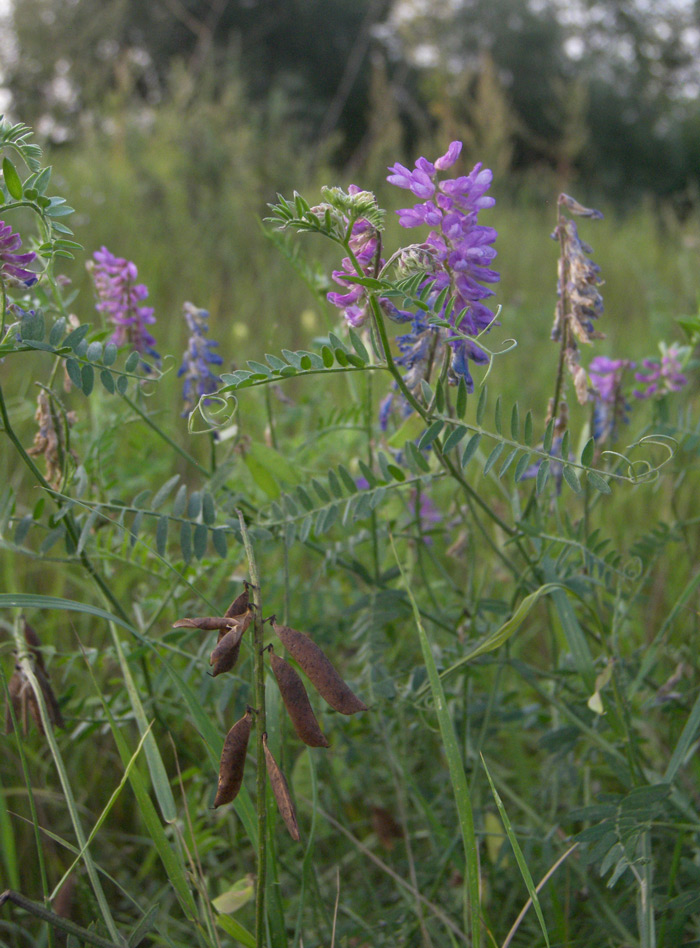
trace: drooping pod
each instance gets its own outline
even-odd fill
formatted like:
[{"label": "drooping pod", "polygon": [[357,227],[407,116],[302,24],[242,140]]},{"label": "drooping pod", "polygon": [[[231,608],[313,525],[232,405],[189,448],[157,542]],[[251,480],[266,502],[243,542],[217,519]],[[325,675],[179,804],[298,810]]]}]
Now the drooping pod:
[{"label": "drooping pod", "polygon": [[212,678],[232,669],[236,664],[239,654],[244,628],[239,627],[232,629],[221,637],[210,656],[210,664],[212,667]]},{"label": "drooping pod", "polygon": [[300,837],[299,831],[294,808],[288,786],[285,778],[268,747],[266,732],[263,736],[263,743],[267,772],[280,814],[290,834],[295,841],[299,841]]},{"label": "drooping pod", "polygon": [[235,599],[225,613],[225,618],[232,618],[243,614],[249,610],[249,598],[248,585],[246,582],[244,591]]},{"label": "drooping pod", "polygon": [[217,793],[214,803],[215,808],[232,801],[237,795],[241,788],[249,738],[251,730],[252,714],[249,707],[244,716],[232,726],[227,735],[223,747],[220,764]]},{"label": "drooping pod", "polygon": [[328,747],[329,743],[321,730],[312,708],[302,680],[291,665],[283,659],[275,654],[271,645],[269,651],[271,667],[286,709],[298,737],[306,744],[313,747]]},{"label": "drooping pod", "polygon": [[286,626],[279,625],[273,620],[273,628],[284,645],[320,694],[329,705],[337,711],[347,715],[367,710],[367,706],[356,696],[344,681],[321,649],[306,634]]}]

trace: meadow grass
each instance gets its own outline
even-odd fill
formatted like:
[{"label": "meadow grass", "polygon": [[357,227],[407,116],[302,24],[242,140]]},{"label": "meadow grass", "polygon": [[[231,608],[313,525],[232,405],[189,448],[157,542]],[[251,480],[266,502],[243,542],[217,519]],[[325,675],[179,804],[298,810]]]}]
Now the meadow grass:
[{"label": "meadow grass", "polygon": [[[213,636],[171,624],[184,615],[221,615],[250,574],[235,511],[246,513],[259,566],[263,612],[311,633],[371,709],[348,719],[313,702],[332,751],[302,749],[267,675],[267,731],[296,801],[302,844],[287,839],[267,791],[267,908],[259,944],[296,946],[583,945],[673,946],[697,941],[697,662],[697,382],[630,425],[629,440],[650,429],[672,432],[680,448],[655,484],[615,483],[612,494],[536,491],[535,482],[483,474],[486,445],[464,471],[468,486],[512,533],[495,523],[454,478],[437,475],[410,490],[395,483],[373,508],[327,471],[363,476],[360,459],[381,479],[377,452],[390,453],[376,423],[377,405],[392,381],[388,372],[362,370],[239,390],[228,441],[188,434],[176,372],[129,392],[133,402],[182,450],[180,454],[127,403],[104,393],[60,395],[79,414],[71,435],[89,484],[81,495],[73,483],[57,501],[31,484],[18,453],[3,451],[3,675],[10,679],[13,651],[32,668],[12,607],[20,604],[38,631],[67,726],[49,745],[37,732],[6,738],[0,773],[1,885],[45,904],[93,827],[99,827],[72,874],[69,921],[113,943],[168,945],[255,944],[256,801],[253,754],[234,807],[211,810],[223,737],[252,701],[255,657],[247,639],[235,670],[214,680],[206,674]],[[158,137],[129,130],[51,155],[60,189],[78,208],[73,228],[88,253],[102,245],[135,261],[156,311],[158,347],[176,369],[186,341],[181,302],[207,307],[226,371],[283,349],[320,351],[315,339],[340,330],[337,317],[264,234],[258,222],[276,191],[297,187],[314,204],[325,172],[310,173],[287,150],[256,166],[253,136],[206,137],[206,115],[188,139],[175,121]],[[604,340],[593,351],[638,360],[681,336],[673,318],[696,311],[698,224],[644,207],[580,226],[605,277]],[[492,431],[496,394],[502,395],[506,428],[514,400],[533,411],[536,443],[542,436],[558,351],[549,339],[556,289],[555,194],[546,208],[505,196],[487,218],[498,229],[501,323],[489,339],[519,342],[491,368],[486,426]],[[8,355],[2,370],[8,416],[25,448],[34,437],[34,382],[51,368],[48,354]],[[193,491],[210,493],[228,537],[228,556],[185,557],[177,541],[181,521],[203,522]],[[85,529],[85,551],[113,600],[98,591],[71,545],[40,546],[61,520],[49,520],[50,508],[84,527],[96,503],[108,520]],[[58,944],[61,930],[18,905],[0,914],[0,935],[9,945]],[[171,519],[168,544],[159,552],[150,506],[156,489],[177,473],[189,492],[184,511],[164,505]],[[80,294],[69,308],[97,324],[83,256],[65,266]],[[342,254],[301,235],[326,274]],[[559,863],[536,905],[510,932],[534,885]],[[311,500],[311,525],[304,539],[299,522],[299,486]],[[583,439],[589,410],[572,407],[571,431]],[[436,523],[420,521],[421,492],[442,513]],[[477,396],[469,397],[464,420],[477,424]],[[31,514],[32,530],[17,542],[18,524]],[[385,245],[400,236],[392,221]]]}]

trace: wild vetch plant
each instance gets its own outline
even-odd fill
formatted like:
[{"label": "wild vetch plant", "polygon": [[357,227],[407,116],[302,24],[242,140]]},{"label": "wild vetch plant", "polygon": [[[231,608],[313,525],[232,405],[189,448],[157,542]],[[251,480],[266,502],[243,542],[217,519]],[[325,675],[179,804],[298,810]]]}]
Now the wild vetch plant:
[{"label": "wild vetch plant", "polygon": [[[664,340],[643,359],[604,349],[603,275],[584,239],[603,215],[562,194],[557,205],[558,274],[549,271],[543,237],[543,278],[551,281],[556,348],[538,353],[539,402],[506,404],[504,379],[517,369],[519,324],[496,307],[498,218],[489,169],[465,167],[457,141],[437,160],[392,165],[387,181],[417,199],[397,213],[405,242],[390,246],[378,198],[360,187],[325,187],[314,205],[298,193],[271,206],[268,231],[337,322],[328,335],[239,364],[223,314],[205,299],[163,313],[144,264],[128,260],[128,248],[102,247],[87,256],[95,300],[77,296],[60,266],[84,252],[65,222],[73,210],[57,195],[27,126],[1,123],[0,278],[2,304],[0,413],[5,444],[0,526],[5,572],[2,612],[6,708],[0,817],[4,878],[3,938],[56,945],[64,935],[89,945],[397,946],[555,944],[676,945],[697,939],[698,803],[693,781],[700,711],[697,689],[697,453],[692,346]],[[331,293],[302,255],[321,237],[338,249]],[[174,369],[182,398],[166,397]],[[208,451],[188,431],[207,431]],[[277,811],[289,834],[277,833]]]}]

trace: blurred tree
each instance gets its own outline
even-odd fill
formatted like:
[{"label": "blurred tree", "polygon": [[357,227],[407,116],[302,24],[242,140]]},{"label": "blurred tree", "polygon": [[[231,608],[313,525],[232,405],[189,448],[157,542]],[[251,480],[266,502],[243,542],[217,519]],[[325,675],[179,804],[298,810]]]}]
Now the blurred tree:
[{"label": "blurred tree", "polygon": [[229,82],[232,64],[241,69],[253,101],[267,96],[273,88],[282,86],[297,103],[298,116],[326,137],[339,125],[349,140],[358,140],[363,126],[369,86],[369,50],[373,27],[388,15],[393,0],[150,0],[14,0],[10,20],[15,37],[14,52],[4,70],[14,112],[58,139],[71,136],[84,116],[100,111],[110,94],[128,89],[136,101],[154,105],[168,96],[168,79],[174,61],[183,61],[194,80],[206,73],[219,87]]}]

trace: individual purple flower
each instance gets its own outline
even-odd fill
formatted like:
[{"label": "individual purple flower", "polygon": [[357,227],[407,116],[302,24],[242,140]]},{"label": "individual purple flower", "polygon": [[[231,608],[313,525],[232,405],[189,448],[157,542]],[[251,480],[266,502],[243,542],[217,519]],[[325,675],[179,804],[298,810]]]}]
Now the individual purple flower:
[{"label": "individual purple flower", "polygon": [[144,284],[136,282],[138,274],[136,265],[132,262],[115,256],[104,246],[93,254],[93,260],[88,265],[97,295],[96,309],[107,317],[117,328],[109,339],[119,347],[129,344],[143,356],[148,355],[159,365],[160,357],[155,348],[155,340],[146,327],[155,323],[154,308],[141,305],[148,296],[148,289]]},{"label": "individual purple flower", "polygon": [[[426,225],[432,228],[422,246],[426,252],[426,277],[420,288],[430,287],[427,302],[433,301],[447,287],[452,301],[448,320],[462,335],[477,336],[495,323],[494,312],[482,301],[495,294],[489,285],[499,281],[500,276],[489,267],[498,252],[492,246],[498,234],[494,228],[477,224],[478,211],[494,206],[495,200],[485,194],[492,182],[492,172],[478,163],[468,176],[439,180],[438,173],[452,166],[460,155],[463,143],[456,141],[450,144],[447,152],[433,163],[419,157],[412,172],[398,163],[388,169],[393,173],[386,178],[392,184],[411,191],[416,197],[427,200],[397,212],[401,226],[409,228]],[[448,343],[452,350],[450,376],[455,383],[464,378],[469,390],[473,391],[473,381],[467,365],[470,360],[480,364],[488,362],[488,357],[476,344],[464,339],[453,339]],[[443,339],[449,334],[446,330],[432,328]],[[446,315],[444,310],[436,315]]]},{"label": "individual purple flower", "polygon": [[635,398],[642,399],[661,396],[680,390],[687,382],[687,378],[682,371],[685,352],[676,343],[668,347],[661,343],[661,359],[644,359],[642,363],[643,369],[635,373],[635,380],[641,385],[634,392]]},{"label": "individual purple flower", "polygon": [[593,413],[593,436],[597,442],[615,439],[620,425],[629,423],[630,406],[623,392],[623,382],[625,373],[636,365],[628,359],[611,359],[605,356],[597,356],[590,362],[589,373],[591,385],[591,393],[594,404]]},{"label": "individual purple flower", "polygon": [[30,287],[38,280],[37,274],[24,267],[36,259],[36,252],[30,251],[23,253],[15,253],[22,245],[21,235],[12,232],[12,226],[0,220],[0,279],[12,286]]},{"label": "individual purple flower", "polygon": [[[219,344],[215,341],[205,338],[208,331],[209,311],[194,306],[191,302],[184,302],[183,313],[190,332],[187,349],[184,354],[182,364],[178,372],[178,377],[184,376],[183,397],[185,408],[181,415],[186,418],[195,408],[200,398],[214,393],[221,383],[220,377],[210,369],[212,365],[220,366],[223,362],[222,356],[212,350]],[[211,399],[204,398],[205,403]]]}]

